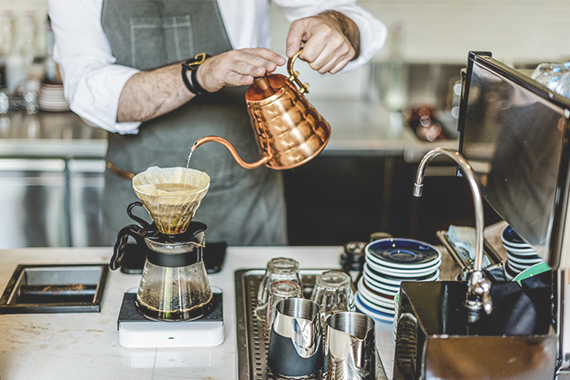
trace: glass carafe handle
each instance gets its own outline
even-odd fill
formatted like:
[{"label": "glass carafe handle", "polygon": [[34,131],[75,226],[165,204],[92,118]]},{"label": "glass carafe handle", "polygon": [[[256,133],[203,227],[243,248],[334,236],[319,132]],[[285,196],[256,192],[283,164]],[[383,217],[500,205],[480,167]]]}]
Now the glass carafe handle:
[{"label": "glass carafe handle", "polygon": [[148,230],[151,230],[151,225],[143,219],[133,214],[132,211],[134,207],[143,207],[143,203],[139,201],[135,201],[135,202],[130,203],[127,208],[127,213],[129,217],[133,220],[137,222],[144,228]]},{"label": "glass carafe handle", "polygon": [[118,234],[116,243],[115,243],[113,251],[113,255],[110,262],[110,266],[111,270],[115,270],[120,267],[128,240],[128,237],[131,236],[136,239],[137,244],[141,249],[146,250],[146,245],[143,238],[148,235],[148,231],[145,229],[137,225],[128,225],[120,230]]}]

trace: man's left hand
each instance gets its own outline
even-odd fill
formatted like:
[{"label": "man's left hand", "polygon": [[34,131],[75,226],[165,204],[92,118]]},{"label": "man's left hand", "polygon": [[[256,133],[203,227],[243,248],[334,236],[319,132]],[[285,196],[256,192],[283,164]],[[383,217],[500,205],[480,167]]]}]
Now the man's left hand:
[{"label": "man's left hand", "polygon": [[360,38],[358,27],[351,19],[338,12],[328,11],[318,15],[297,20],[291,24],[287,40],[287,57],[293,57],[304,44],[300,58],[308,62],[311,68],[322,74],[328,73],[336,74],[358,55]]}]

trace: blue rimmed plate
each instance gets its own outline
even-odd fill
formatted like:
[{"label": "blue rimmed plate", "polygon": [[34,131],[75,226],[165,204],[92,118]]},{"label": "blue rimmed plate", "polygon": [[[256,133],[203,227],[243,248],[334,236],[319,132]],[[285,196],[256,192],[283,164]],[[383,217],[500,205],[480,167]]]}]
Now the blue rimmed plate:
[{"label": "blue rimmed plate", "polygon": [[381,294],[377,293],[370,289],[365,286],[362,279],[361,279],[358,284],[357,288],[360,293],[364,297],[369,301],[376,305],[390,310],[394,310],[394,302],[393,297],[387,297]]},{"label": "blue rimmed plate", "polygon": [[399,290],[399,285],[397,286],[393,286],[387,285],[377,282],[374,281],[370,279],[365,275],[363,276],[366,286],[373,290],[392,296],[394,296]]},{"label": "blue rimmed plate", "polygon": [[517,249],[531,249],[530,245],[523,240],[509,224],[503,230],[501,234],[501,239],[503,243],[507,248],[511,247]]},{"label": "blue rimmed plate", "polygon": [[441,253],[434,247],[426,243],[417,240],[396,238],[376,240],[368,244],[365,249],[366,254],[373,256],[373,260],[376,259],[384,265],[394,268],[409,268],[413,267],[420,268],[432,265],[434,261],[441,259]]},{"label": "blue rimmed plate", "polygon": [[378,321],[392,323],[393,321],[393,315],[389,314],[382,313],[372,308],[367,306],[360,300],[360,296],[358,292],[357,292],[355,297],[355,301],[357,309],[361,312],[365,314]]},{"label": "blue rimmed plate", "polygon": [[421,277],[429,274],[434,272],[441,264],[441,260],[438,260],[433,263],[434,265],[428,267],[422,268],[413,268],[399,269],[389,268],[385,266],[379,265],[372,261],[367,260],[366,263],[370,269],[380,274],[394,277],[413,278]]},{"label": "blue rimmed plate", "polygon": [[388,285],[399,286],[402,281],[427,281],[434,280],[436,276],[439,277],[439,269],[436,268],[432,273],[426,275],[410,277],[402,278],[404,277],[386,275],[378,272],[369,267],[367,263],[364,266],[364,275],[368,276],[369,279],[378,282]]},{"label": "blue rimmed plate", "polygon": [[372,254],[368,253],[365,256],[366,262],[385,268],[390,271],[420,271],[428,269],[432,267],[439,267],[442,261],[441,256],[429,262],[421,264],[395,264],[386,262],[379,259]]},{"label": "blue rimmed plate", "polygon": [[544,260],[538,256],[534,257],[522,258],[515,256],[514,256],[507,254],[508,259],[514,263],[516,264],[523,265],[532,265],[544,262]]}]

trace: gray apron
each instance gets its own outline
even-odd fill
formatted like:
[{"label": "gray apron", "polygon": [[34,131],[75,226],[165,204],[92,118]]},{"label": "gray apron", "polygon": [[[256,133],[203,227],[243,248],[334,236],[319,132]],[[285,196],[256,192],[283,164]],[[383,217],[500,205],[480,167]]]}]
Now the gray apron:
[{"label": "gray apron", "polygon": [[[232,49],[223,24],[216,0],[103,0],[101,23],[118,64],[148,70],[185,60],[202,52],[215,55]],[[107,160],[122,170],[139,173],[151,166],[167,167],[184,166],[190,148],[197,139],[209,135],[222,136],[231,142],[245,161],[253,162],[260,158],[244,100],[245,88],[228,88],[215,93],[198,96],[176,110],[141,124],[138,135],[109,134]],[[208,143],[195,151],[189,167],[204,171],[211,176],[210,189],[194,217],[208,225],[207,238],[210,242],[225,241],[230,245],[286,245],[285,206],[281,173],[264,167],[252,170],[242,169],[233,159],[224,147],[215,143]],[[137,199],[130,182],[107,170],[105,180],[103,211],[107,244],[113,244],[121,227],[133,223],[126,214],[126,206]]]}]

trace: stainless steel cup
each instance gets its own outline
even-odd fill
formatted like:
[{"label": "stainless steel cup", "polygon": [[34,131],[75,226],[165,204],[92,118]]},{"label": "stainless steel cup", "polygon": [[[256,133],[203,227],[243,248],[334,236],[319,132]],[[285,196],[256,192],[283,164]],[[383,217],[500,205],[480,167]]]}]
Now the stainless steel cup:
[{"label": "stainless steel cup", "polygon": [[313,375],[321,370],[323,361],[322,352],[322,342],[319,309],[319,305],[314,302],[301,298],[289,298],[279,302],[276,306],[275,318],[272,326],[268,351],[268,365],[273,375],[291,378],[298,378]]},{"label": "stainless steel cup", "polygon": [[373,380],[375,376],[375,324],[373,319],[363,314],[354,312],[339,312],[331,315],[326,319],[327,327],[327,331],[324,350],[325,354],[324,361],[324,378],[327,380]]}]

